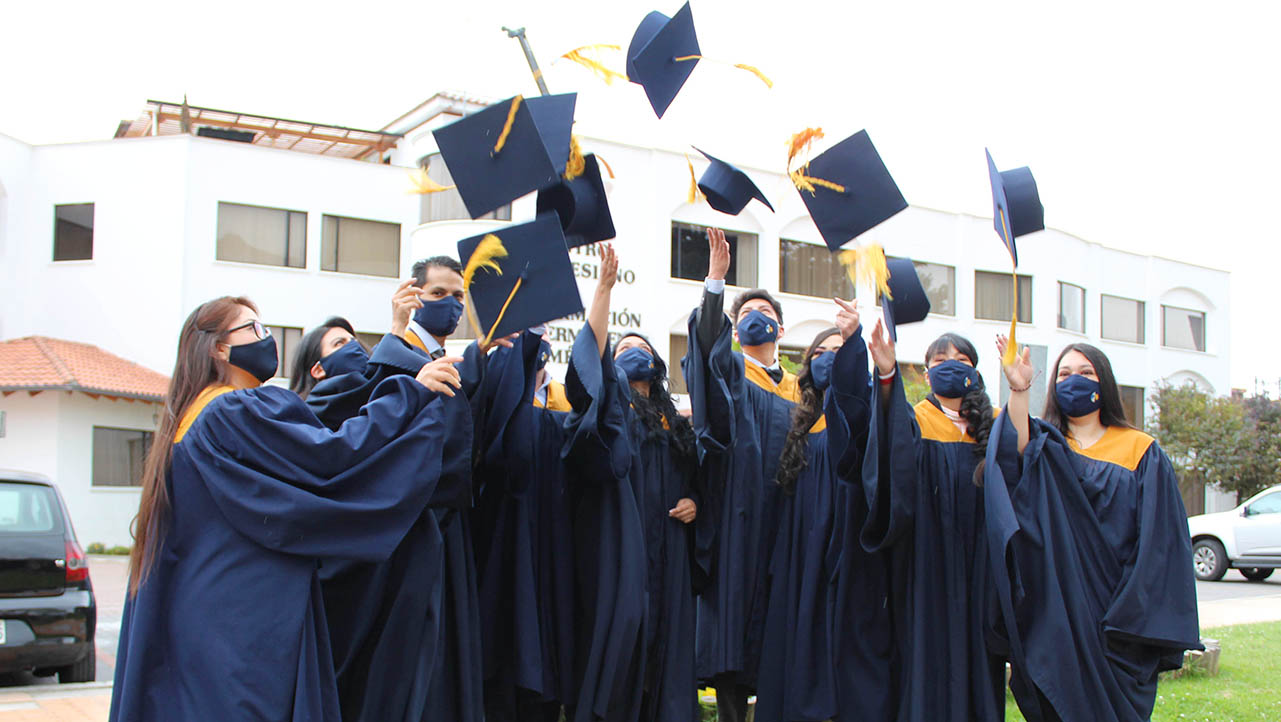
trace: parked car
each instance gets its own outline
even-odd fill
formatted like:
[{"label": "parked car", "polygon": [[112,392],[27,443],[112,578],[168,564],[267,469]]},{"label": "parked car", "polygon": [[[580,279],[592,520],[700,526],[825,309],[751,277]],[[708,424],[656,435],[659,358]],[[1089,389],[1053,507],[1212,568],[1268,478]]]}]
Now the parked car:
[{"label": "parked car", "polygon": [[1193,560],[1196,577],[1200,580],[1212,581],[1221,579],[1228,568],[1238,568],[1249,581],[1261,581],[1269,577],[1277,567],[1281,567],[1281,484],[1261,492],[1230,511],[1192,516],[1188,521],[1193,547]]},{"label": "parked car", "polygon": [[75,536],[66,506],[56,487],[43,475],[0,469],[0,674],[28,670],[39,676],[58,675],[60,683],[94,681],[96,671],[95,634],[97,611],[86,557]]}]

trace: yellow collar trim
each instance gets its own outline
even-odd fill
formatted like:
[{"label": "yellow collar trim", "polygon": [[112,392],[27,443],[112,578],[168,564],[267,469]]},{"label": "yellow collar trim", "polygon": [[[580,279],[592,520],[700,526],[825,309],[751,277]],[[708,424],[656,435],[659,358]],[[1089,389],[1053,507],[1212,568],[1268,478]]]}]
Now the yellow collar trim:
[{"label": "yellow collar trim", "polygon": [[425,352],[429,352],[421,339],[413,332],[408,329],[402,333],[402,338],[409,344]]},{"label": "yellow collar trim", "polygon": [[1121,427],[1111,426],[1106,428],[1101,438],[1088,448],[1082,449],[1074,438],[1068,436],[1068,443],[1073,450],[1082,455],[1095,460],[1116,464],[1134,471],[1154,440],[1151,436],[1138,430]]},{"label": "yellow collar trim", "polygon": [[182,419],[173,439],[174,444],[181,442],[187,432],[204,408],[217,397],[235,390],[233,386],[209,386],[204,389],[189,406]]},{"label": "yellow collar trim", "polygon": [[746,379],[766,391],[774,394],[788,401],[795,403],[799,402],[800,398],[797,377],[793,374],[784,370],[783,379],[776,385],[764,368],[744,358],[745,373]]},{"label": "yellow collar trim", "polygon": [[535,395],[533,402],[536,407],[543,408],[554,411],[563,411],[567,412],[572,410],[572,406],[568,401],[564,385],[555,381],[551,381],[547,388],[547,402],[545,406]]},{"label": "yellow collar trim", "polygon": [[820,416],[816,422],[811,427],[808,433],[815,434],[823,431],[827,428],[825,416]]},{"label": "yellow collar trim", "polygon": [[[924,439],[947,443],[975,443],[974,439],[967,433],[962,433],[957,427],[939,408],[935,406],[927,399],[922,399],[913,408],[919,426]],[[993,417],[999,415],[999,409],[993,408]]]}]

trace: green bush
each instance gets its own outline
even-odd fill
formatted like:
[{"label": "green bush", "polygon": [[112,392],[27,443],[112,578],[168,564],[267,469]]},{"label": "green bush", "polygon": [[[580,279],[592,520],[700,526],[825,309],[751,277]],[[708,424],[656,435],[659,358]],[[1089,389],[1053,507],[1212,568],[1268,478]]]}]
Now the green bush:
[{"label": "green bush", "polygon": [[85,551],[89,554],[100,555],[115,555],[126,556],[131,553],[131,548],[126,546],[119,546],[107,547],[102,543],[98,542],[94,542],[89,544]]}]

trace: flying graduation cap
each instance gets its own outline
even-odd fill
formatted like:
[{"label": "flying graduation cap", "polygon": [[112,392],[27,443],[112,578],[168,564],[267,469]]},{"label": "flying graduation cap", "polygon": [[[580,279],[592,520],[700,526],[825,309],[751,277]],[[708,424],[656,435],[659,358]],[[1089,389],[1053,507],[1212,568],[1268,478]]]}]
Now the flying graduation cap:
[{"label": "flying graduation cap", "polygon": [[495,104],[434,131],[434,136],[468,212],[473,219],[498,208],[526,194],[557,183],[565,172],[570,150],[576,93],[525,98],[518,96]]},{"label": "flying graduation cap", "polygon": [[552,212],[539,213],[533,221],[507,227],[492,233],[474,236],[457,242],[458,256],[464,263],[464,285],[472,299],[467,312],[479,338],[484,344],[508,334],[582,311],[583,307],[558,216]]},{"label": "flying graduation cap", "polygon": [[727,215],[738,215],[753,198],[757,199],[773,212],[772,205],[751,179],[745,173],[734,166],[710,155],[700,149],[694,148],[710,161],[710,165],[697,182],[697,187],[703,194],[712,208]]},{"label": "flying graduation cap", "polygon": [[642,86],[656,115],[661,118],[681,89],[701,57],[701,52],[696,35],[690,6],[688,2],[673,16],[669,17],[658,11],[651,11],[639,24],[627,49],[626,69],[629,80]]},{"label": "flying graduation cap", "polygon": [[886,264],[889,274],[887,281],[890,293],[880,293],[880,301],[885,324],[892,341],[897,341],[896,325],[922,322],[929,313],[931,306],[913,262],[910,258],[900,258],[886,257]]},{"label": "flying graduation cap", "polygon": [[1008,345],[1002,360],[1003,365],[1013,364],[1018,352],[1016,339],[1018,286],[1016,273],[1018,260],[1015,238],[1044,229],[1044,212],[1034,178],[1028,166],[999,172],[989,150],[985,149],[993,197],[994,217],[994,228],[1009,252],[1012,260],[1013,306]]},{"label": "flying graduation cap", "polygon": [[821,129],[808,129],[793,138],[789,162],[789,173],[816,226],[830,250],[837,251],[846,243],[907,208],[907,203],[864,129],[852,135],[796,169],[791,169],[792,160],[811,142],[823,136]]},{"label": "flying graduation cap", "polygon": [[564,180],[539,191],[536,203],[537,214],[553,211],[557,214],[568,246],[576,247],[614,238],[616,234],[597,157],[593,154],[585,154],[583,158],[584,164],[582,173],[571,180]]}]

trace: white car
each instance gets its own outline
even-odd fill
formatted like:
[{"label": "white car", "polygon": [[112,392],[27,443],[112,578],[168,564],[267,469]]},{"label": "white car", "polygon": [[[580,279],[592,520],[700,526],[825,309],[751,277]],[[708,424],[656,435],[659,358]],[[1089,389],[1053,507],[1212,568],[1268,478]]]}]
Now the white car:
[{"label": "white car", "polygon": [[1239,569],[1246,578],[1252,581],[1260,581],[1269,577],[1275,568],[1281,567],[1281,484],[1261,492],[1230,511],[1193,516],[1187,519],[1192,542],[1195,574],[1198,580],[1213,581],[1221,579],[1229,567]]}]

